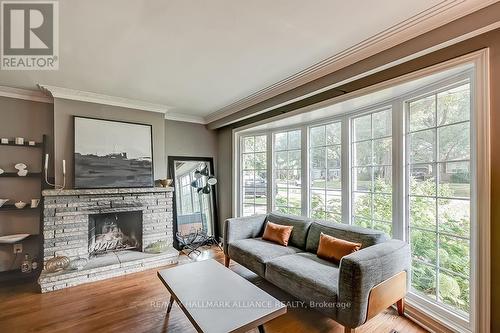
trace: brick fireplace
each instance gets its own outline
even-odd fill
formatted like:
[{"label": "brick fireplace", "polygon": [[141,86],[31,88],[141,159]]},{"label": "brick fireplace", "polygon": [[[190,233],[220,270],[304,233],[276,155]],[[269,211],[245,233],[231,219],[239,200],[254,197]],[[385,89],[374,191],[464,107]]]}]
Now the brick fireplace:
[{"label": "brick fireplace", "polygon": [[[55,256],[66,256],[73,260],[79,258],[88,259],[88,263],[82,270],[65,270],[53,273],[42,271],[39,281],[42,292],[46,292],[126,274],[177,262],[178,252],[172,248],[173,237],[172,188],[125,188],[123,189],[68,190],[43,190],[44,202],[43,211],[44,263]],[[161,253],[150,253],[144,252],[149,246],[160,241],[168,245]]]}]

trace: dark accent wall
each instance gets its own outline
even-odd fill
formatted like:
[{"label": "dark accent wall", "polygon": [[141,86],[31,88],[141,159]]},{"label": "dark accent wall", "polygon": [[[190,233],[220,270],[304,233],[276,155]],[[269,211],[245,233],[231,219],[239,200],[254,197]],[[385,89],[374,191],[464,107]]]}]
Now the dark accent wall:
[{"label": "dark accent wall", "polygon": [[171,156],[185,156],[206,157],[210,157],[214,158],[215,170],[217,170],[217,143],[216,132],[211,130],[207,129],[205,125],[194,123],[183,122],[179,121],[165,120],[165,139],[166,157]]},{"label": "dark accent wall", "polygon": [[165,131],[164,114],[120,107],[70,100],[54,98],[54,149],[55,173],[56,181],[58,184],[62,183],[62,160],[66,159],[66,187],[70,189],[73,185],[73,143],[74,139],[73,122],[73,116],[81,116],[148,124],[152,125],[153,137],[154,179],[166,178],[165,151]]},{"label": "dark accent wall", "polygon": [[[48,137],[50,147],[53,137],[53,105],[44,103],[4,97],[0,97],[0,137],[6,137],[11,139],[15,137],[22,137],[28,140],[40,141],[45,133]],[[24,233],[39,234],[39,215],[33,211],[1,211],[0,216],[0,236],[11,234]],[[19,201],[29,202],[33,198],[40,198],[40,179],[36,177],[19,179],[15,178],[0,178],[0,198],[9,198],[12,203]],[[15,172],[14,165],[20,162],[27,164],[29,171],[38,172],[42,170],[41,149],[1,146],[0,151],[0,167],[7,172]],[[0,244],[0,271],[18,267],[24,256],[19,254],[15,262],[12,245]],[[38,249],[36,239],[23,241],[23,253],[28,253],[32,256],[37,254]]]},{"label": "dark accent wall", "polygon": [[[194,123],[183,122],[179,121],[165,120],[165,136],[166,158],[170,156],[205,157],[210,157],[214,159],[214,166],[217,180],[223,178],[225,182],[224,172],[226,172],[226,160],[219,163],[217,159],[218,155],[218,143],[217,132],[212,130],[207,129],[205,125]],[[218,215],[220,235],[222,235],[222,224],[219,222],[228,216],[220,217],[219,210],[225,211],[227,203],[220,200],[218,195],[222,195],[219,190],[221,185],[219,181],[216,188],[218,192],[217,197]]]}]

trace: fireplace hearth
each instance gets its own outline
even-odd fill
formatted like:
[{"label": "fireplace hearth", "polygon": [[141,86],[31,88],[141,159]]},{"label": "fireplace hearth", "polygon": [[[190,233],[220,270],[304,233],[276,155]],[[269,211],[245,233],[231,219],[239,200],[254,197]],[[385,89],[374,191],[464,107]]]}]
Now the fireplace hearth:
[{"label": "fireplace hearth", "polygon": [[[56,256],[65,256],[71,260],[87,259],[87,263],[83,268],[76,270],[67,269],[57,272],[42,271],[38,281],[43,293],[78,285],[84,283],[96,281],[162,266],[177,262],[178,252],[171,246],[173,241],[172,188],[125,188],[121,189],[91,189],[43,190],[43,212],[44,263]],[[145,251],[153,244],[160,242],[168,245],[159,253]]]},{"label": "fireplace hearth", "polygon": [[133,250],[142,251],[142,211],[132,211],[128,212],[111,213],[97,214],[93,214],[89,215],[89,257],[113,251],[126,250]]}]

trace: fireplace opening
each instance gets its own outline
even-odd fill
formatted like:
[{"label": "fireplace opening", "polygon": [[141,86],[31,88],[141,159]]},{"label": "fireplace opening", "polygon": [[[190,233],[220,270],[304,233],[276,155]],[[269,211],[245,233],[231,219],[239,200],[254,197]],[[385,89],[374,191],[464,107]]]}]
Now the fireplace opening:
[{"label": "fireplace opening", "polygon": [[89,255],[93,256],[112,251],[127,250],[133,250],[142,251],[142,211],[132,211],[130,212],[109,213],[99,214],[95,214],[89,215]]}]

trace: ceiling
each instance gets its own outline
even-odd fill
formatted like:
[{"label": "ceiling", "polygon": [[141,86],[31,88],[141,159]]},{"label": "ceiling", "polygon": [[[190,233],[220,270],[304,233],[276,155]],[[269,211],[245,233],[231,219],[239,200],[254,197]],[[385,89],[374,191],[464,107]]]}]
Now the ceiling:
[{"label": "ceiling", "polygon": [[299,0],[247,1],[221,0],[204,1],[184,0],[153,1],[149,0],[80,0],[59,2],[60,21],[59,36],[59,71],[1,71],[0,85],[35,90],[37,83],[149,102],[169,106],[169,112],[196,117],[205,117],[249,95],[267,87],[412,17],[436,5],[456,2],[461,3],[474,0],[421,0],[417,1],[383,0],[374,1],[358,0],[321,0],[307,1]]}]

